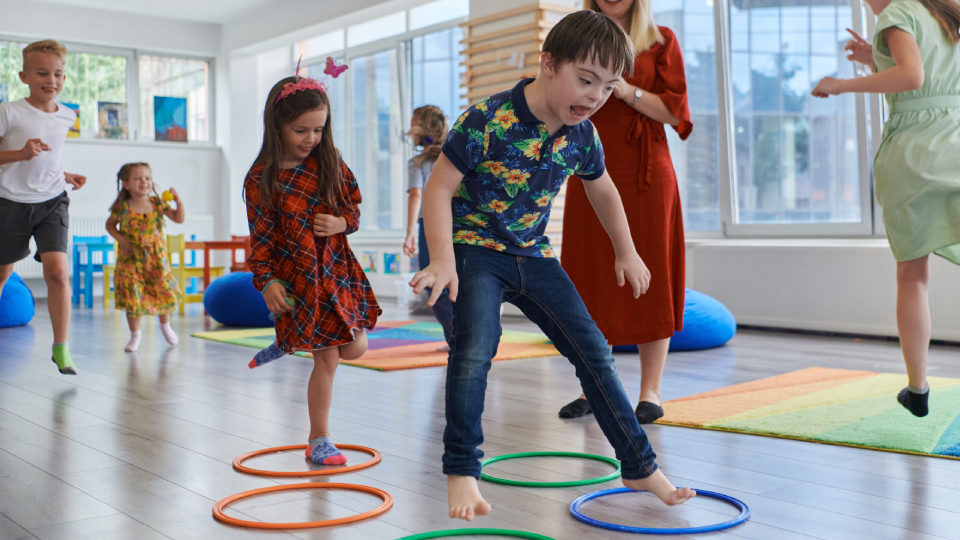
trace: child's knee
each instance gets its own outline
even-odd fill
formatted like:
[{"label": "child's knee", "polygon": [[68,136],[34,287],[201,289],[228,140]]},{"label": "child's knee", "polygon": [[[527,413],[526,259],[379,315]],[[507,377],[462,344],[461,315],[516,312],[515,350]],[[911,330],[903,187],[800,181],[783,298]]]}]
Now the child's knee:
[{"label": "child's knee", "polygon": [[367,343],[365,339],[361,344],[356,342],[346,345],[340,347],[340,358],[349,361],[356,360],[363,356],[367,350]]}]

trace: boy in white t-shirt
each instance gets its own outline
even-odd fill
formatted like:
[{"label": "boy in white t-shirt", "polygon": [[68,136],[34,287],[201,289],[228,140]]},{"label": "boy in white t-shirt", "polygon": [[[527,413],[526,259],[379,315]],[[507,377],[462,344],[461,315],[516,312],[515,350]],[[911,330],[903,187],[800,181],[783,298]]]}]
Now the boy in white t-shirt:
[{"label": "boy in white t-shirt", "polygon": [[30,97],[14,102],[0,103],[0,232],[0,292],[13,271],[14,263],[29,255],[29,241],[32,236],[38,245],[35,259],[41,262],[48,291],[48,305],[54,332],[53,359],[62,374],[77,374],[69,354],[68,338],[71,309],[67,250],[68,240],[68,197],[64,189],[68,183],[76,190],[84,185],[86,177],[63,172],[61,152],[66,136],[76,117],[75,112],[56,101],[65,81],[64,68],[68,50],[56,41],[46,40],[31,44],[23,50],[23,70],[19,74],[21,81],[30,87]]}]

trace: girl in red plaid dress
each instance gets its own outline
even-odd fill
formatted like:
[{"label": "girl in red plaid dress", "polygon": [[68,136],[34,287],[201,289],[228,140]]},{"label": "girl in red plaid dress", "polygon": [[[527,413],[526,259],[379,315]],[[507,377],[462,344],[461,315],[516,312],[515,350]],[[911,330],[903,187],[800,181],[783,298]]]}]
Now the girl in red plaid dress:
[{"label": "girl in red plaid dress", "polygon": [[254,274],[254,285],[262,292],[268,308],[274,315],[277,338],[276,348],[287,354],[299,351],[312,352],[315,365],[308,385],[308,403],[311,425],[306,454],[315,464],[346,464],[346,457],[331,443],[328,423],[334,376],[340,359],[356,360],[368,349],[365,330],[373,328],[381,311],[365,275],[347,243],[346,235],[358,230],[361,197],[355,177],[340,157],[333,142],[329,99],[322,84],[307,78],[290,77],[277,83],[270,92],[264,111],[264,133],[261,151],[245,180],[244,192],[253,250],[247,261]]}]

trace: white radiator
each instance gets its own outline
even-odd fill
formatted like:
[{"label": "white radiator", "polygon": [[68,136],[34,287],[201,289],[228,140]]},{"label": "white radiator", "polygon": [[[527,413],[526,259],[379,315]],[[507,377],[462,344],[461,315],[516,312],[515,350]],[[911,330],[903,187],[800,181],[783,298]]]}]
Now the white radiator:
[{"label": "white radiator", "polygon": [[[166,219],[164,231],[168,234],[185,234],[188,240],[195,234],[197,240],[214,240],[214,216],[188,216],[183,224],[177,224]],[[99,218],[93,217],[71,217],[69,234],[70,242],[68,246],[68,261],[72,270],[72,237],[77,236],[101,236],[106,235],[106,217]],[[42,265],[33,258],[37,248],[32,238],[30,244],[30,256],[14,264],[14,269],[23,279],[38,278],[43,277]],[[94,262],[102,263],[99,252],[94,255]],[[114,262],[113,257],[109,262]]]},{"label": "white radiator", "polygon": [[[885,240],[719,240],[688,243],[688,287],[712,296],[726,305],[734,314],[739,324],[780,328],[874,335],[896,336],[896,263]],[[960,268],[936,256],[931,256],[930,306],[934,339],[960,342]]]}]

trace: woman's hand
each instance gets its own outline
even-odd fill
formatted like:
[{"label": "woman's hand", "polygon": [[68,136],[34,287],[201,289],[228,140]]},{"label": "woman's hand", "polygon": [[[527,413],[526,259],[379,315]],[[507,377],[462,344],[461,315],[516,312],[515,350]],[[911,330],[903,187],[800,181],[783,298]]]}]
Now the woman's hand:
[{"label": "woman's hand", "polygon": [[874,70],[875,66],[873,56],[873,49],[871,44],[851,29],[846,30],[854,37],[845,44],[844,50],[851,52],[847,56],[848,60],[858,62],[867,66]]},{"label": "woman's hand", "polygon": [[314,218],[313,229],[314,234],[321,237],[327,237],[344,232],[347,228],[346,220],[342,217],[324,214],[317,214]]},{"label": "woman's hand", "polygon": [[613,88],[613,96],[627,103],[628,105],[632,103],[635,96],[635,88],[632,84],[628,83],[625,79],[621,78]]},{"label": "woman's hand", "polygon": [[832,77],[824,77],[811,92],[814,97],[825,98],[831,95],[837,95],[841,93],[839,87],[840,79]]},{"label": "woman's hand", "polygon": [[294,309],[292,305],[288,304],[286,294],[285,288],[280,282],[275,282],[267,287],[263,294],[264,299],[269,310],[275,315],[282,315],[283,313],[292,312]]}]

